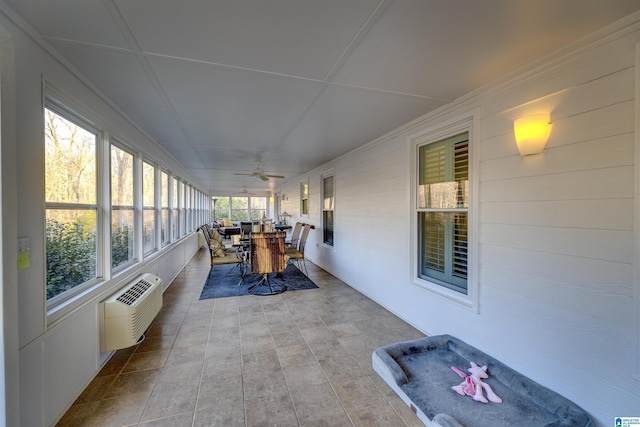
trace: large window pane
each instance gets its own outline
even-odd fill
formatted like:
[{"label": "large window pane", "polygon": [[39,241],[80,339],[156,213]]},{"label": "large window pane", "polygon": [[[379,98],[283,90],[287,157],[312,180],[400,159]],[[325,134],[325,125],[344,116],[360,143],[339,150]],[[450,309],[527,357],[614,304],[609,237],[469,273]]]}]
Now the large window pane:
[{"label": "large window pane", "polygon": [[46,254],[47,274],[46,287],[48,300],[87,281],[96,278],[97,250],[96,231],[97,227],[96,210],[47,209],[46,216]]},{"label": "large window pane", "polygon": [[45,113],[45,197],[47,203],[55,203],[96,204],[96,134],[82,128],[52,111],[47,109]]},{"label": "large window pane", "polygon": [[187,204],[186,206],[187,200],[187,185],[183,182],[179,182],[180,196],[179,198],[180,202],[180,209],[179,213],[180,217],[180,235],[181,237],[185,235],[187,231],[187,225],[186,223],[187,219],[186,214]]},{"label": "large window pane", "polygon": [[116,267],[134,259],[134,210],[133,201],[134,197],[133,192],[133,155],[116,146],[111,145],[111,192],[112,214],[111,220],[112,228],[112,245],[111,252],[112,266]]},{"label": "large window pane", "polygon": [[250,220],[260,220],[264,216],[266,216],[267,201],[267,197],[251,197],[251,201]]},{"label": "large window pane", "polygon": [[[213,209],[214,209],[213,214],[213,219],[218,220],[226,218],[229,218],[230,212],[229,214],[230,206],[230,198],[227,196],[212,196]],[[216,203],[213,203],[214,199]]]},{"label": "large window pane", "polygon": [[232,202],[231,219],[235,221],[248,221],[248,197],[231,197]]},{"label": "large window pane", "polygon": [[161,242],[162,246],[166,245],[170,242],[169,229],[169,209],[170,211],[169,202],[169,177],[166,172],[162,171],[161,174]]},{"label": "large window pane", "polygon": [[47,301],[97,277],[97,197],[96,154],[97,134],[73,122],[46,107],[44,117],[45,127],[45,151],[46,253],[46,285]]},{"label": "large window pane", "polygon": [[116,267],[134,259],[134,254],[133,250],[134,244],[134,234],[133,230],[134,216],[133,208],[129,209],[122,209],[114,208],[112,211],[112,246],[111,251],[112,267]]},{"label": "large window pane", "polygon": [[324,177],[323,181],[323,243],[334,246],[334,176]]},{"label": "large window pane", "polygon": [[309,186],[308,181],[300,183],[300,215],[309,215]]},{"label": "large window pane", "polygon": [[469,188],[468,184],[469,172],[469,150],[468,131],[446,139],[419,147],[419,167],[417,203],[420,245],[419,245],[419,276],[464,294],[467,293],[468,227]]},{"label": "large window pane", "polygon": [[149,163],[143,162],[143,175],[142,180],[143,187],[142,191],[143,199],[143,253],[145,256],[155,251],[156,250],[155,225],[155,218],[156,214],[155,205],[155,167]]},{"label": "large window pane", "polygon": [[172,202],[171,206],[172,212],[171,217],[172,215],[172,240],[175,241],[179,238],[179,201],[178,182],[175,178],[171,178],[172,184]]},{"label": "large window pane", "polygon": [[444,212],[419,212],[422,245],[420,259],[420,267],[421,275],[434,279],[441,284],[452,289],[463,292],[467,290],[467,252],[468,242],[467,238],[468,228],[468,213]]}]

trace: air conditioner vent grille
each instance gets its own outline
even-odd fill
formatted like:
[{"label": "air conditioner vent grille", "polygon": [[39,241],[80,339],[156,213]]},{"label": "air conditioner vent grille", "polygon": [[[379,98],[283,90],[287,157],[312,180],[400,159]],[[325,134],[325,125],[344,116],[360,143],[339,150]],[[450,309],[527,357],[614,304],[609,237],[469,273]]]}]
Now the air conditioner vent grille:
[{"label": "air conditioner vent grille", "polygon": [[143,279],[142,279],[124,293],[117,298],[117,301],[121,302],[125,304],[130,305],[134,304],[145,292],[153,286],[153,284]]}]

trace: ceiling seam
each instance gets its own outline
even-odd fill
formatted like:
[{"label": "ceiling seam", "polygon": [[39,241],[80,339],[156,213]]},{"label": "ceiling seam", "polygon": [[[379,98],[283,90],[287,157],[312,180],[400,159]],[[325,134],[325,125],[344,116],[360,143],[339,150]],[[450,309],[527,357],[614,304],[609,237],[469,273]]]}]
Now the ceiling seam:
[{"label": "ceiling seam", "polygon": [[245,71],[282,77],[315,82],[322,83],[324,80],[308,77],[299,76],[266,70],[257,69],[253,68],[227,64],[204,60],[180,57],[178,56],[164,54],[149,52],[142,53],[147,56],[151,56],[188,62],[208,65],[242,71]]},{"label": "ceiling seam", "polygon": [[195,149],[194,144],[186,127],[171,103],[163,87],[158,78],[155,74],[146,57],[140,48],[134,36],[113,0],[101,0],[111,15],[122,34],[129,44],[152,84],[163,103],[177,123],[185,138],[193,150],[203,167],[207,166]]},{"label": "ceiling seam", "polygon": [[[303,107],[292,121],[290,125],[283,134],[279,144],[275,148],[274,153],[278,151],[283,144],[312,106],[314,104],[340,68],[356,47],[392,2],[394,0],[381,0],[347,45],[330,70]],[[268,157],[262,161],[268,160]]]},{"label": "ceiling seam", "polygon": [[390,90],[375,88],[364,86],[355,85],[343,83],[332,82],[328,82],[327,85],[334,86],[338,86],[345,87],[373,92],[383,93],[417,98],[424,99],[433,100],[447,103],[453,101],[450,99],[436,97],[410,93]]},{"label": "ceiling seam", "polygon": [[144,51],[140,49],[126,48],[82,41],[58,37],[46,36],[43,39],[62,43],[79,45],[93,48],[119,52],[130,53],[136,55],[141,55],[145,57],[155,57],[195,63],[209,65],[217,67],[263,74],[321,83],[326,80],[315,78],[289,74],[266,70],[253,68],[198,59],[177,56],[153,52]]}]

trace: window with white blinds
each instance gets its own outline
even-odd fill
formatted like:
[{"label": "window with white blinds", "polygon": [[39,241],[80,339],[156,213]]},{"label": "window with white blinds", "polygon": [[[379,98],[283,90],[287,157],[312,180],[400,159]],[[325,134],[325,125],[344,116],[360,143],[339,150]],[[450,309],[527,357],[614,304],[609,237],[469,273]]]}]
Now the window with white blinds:
[{"label": "window with white blinds", "polygon": [[334,244],[334,176],[323,177],[323,204],[322,209],[323,231],[323,243],[333,246]]},{"label": "window with white blinds", "polygon": [[465,132],[454,136],[418,147],[418,164],[417,207],[419,236],[418,253],[419,277],[425,279],[461,293],[467,294],[468,217],[469,213],[469,133]]}]

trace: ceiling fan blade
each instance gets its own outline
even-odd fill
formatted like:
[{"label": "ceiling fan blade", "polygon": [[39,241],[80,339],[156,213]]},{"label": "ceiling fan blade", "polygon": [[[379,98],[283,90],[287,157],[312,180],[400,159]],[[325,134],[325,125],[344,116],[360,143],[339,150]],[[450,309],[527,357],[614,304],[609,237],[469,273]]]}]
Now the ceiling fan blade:
[{"label": "ceiling fan blade", "polygon": [[232,194],[237,195],[250,195],[252,196],[257,194],[250,192],[246,190],[246,186],[244,186],[242,191],[234,193]]},{"label": "ceiling fan blade", "polygon": [[286,176],[276,175],[272,175],[268,174],[264,176],[272,178],[277,178],[284,179],[285,177]]},{"label": "ceiling fan blade", "polygon": [[243,173],[234,173],[234,175],[243,176],[253,176],[252,172],[251,174]]},{"label": "ceiling fan blade", "polygon": [[259,178],[263,181],[267,181],[269,180],[268,176],[264,175],[260,175]]}]

